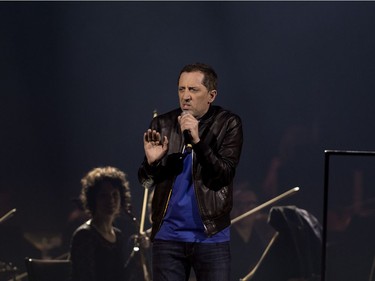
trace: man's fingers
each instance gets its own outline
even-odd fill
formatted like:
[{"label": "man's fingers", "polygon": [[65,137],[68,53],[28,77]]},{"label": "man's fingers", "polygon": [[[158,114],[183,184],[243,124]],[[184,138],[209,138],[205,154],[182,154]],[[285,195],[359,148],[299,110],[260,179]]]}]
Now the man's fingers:
[{"label": "man's fingers", "polygon": [[145,141],[148,142],[160,143],[161,139],[160,133],[155,130],[148,129],[145,133],[144,135],[145,137]]}]

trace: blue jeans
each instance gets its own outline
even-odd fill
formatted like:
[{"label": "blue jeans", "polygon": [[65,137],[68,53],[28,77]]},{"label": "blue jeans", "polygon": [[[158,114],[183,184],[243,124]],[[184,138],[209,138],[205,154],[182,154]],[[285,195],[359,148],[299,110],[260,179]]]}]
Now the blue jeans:
[{"label": "blue jeans", "polygon": [[229,242],[215,243],[192,243],[156,240],[153,242],[152,255],[153,281],[186,281],[189,279],[191,268],[194,270],[197,281],[230,281],[230,249]]}]

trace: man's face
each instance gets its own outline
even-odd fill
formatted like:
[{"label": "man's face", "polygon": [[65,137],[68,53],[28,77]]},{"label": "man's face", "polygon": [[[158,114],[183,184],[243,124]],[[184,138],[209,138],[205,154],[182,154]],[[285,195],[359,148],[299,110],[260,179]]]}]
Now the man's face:
[{"label": "man's face", "polygon": [[203,84],[204,74],[200,72],[183,72],[180,76],[178,88],[179,99],[180,103],[180,108],[185,111],[187,111],[191,114],[196,118],[202,117],[208,110],[210,105],[214,100],[217,94],[216,90],[209,91]]}]

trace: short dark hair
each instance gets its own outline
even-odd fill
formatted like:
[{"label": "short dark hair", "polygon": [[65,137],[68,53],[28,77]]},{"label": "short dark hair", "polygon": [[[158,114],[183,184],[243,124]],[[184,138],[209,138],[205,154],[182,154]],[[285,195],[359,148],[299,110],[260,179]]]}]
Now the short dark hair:
[{"label": "short dark hair", "polygon": [[218,77],[214,69],[210,66],[206,64],[200,63],[196,63],[194,64],[189,64],[184,66],[181,70],[179,74],[178,81],[179,82],[180,77],[183,72],[202,72],[204,75],[203,84],[209,91],[216,90],[217,90],[217,81]]},{"label": "short dark hair", "polygon": [[117,168],[108,166],[106,167],[101,167],[95,168],[90,171],[81,179],[81,183],[82,187],[80,198],[82,203],[85,210],[92,215],[96,212],[96,197],[98,193],[100,186],[104,183],[109,183],[113,185],[120,193],[121,207],[125,207],[130,204],[131,196],[130,192],[129,183],[126,178],[126,174]]}]

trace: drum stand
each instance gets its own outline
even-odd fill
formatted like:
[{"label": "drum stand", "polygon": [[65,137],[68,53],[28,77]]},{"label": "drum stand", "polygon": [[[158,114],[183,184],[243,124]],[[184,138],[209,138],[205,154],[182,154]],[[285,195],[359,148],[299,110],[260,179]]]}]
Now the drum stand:
[{"label": "drum stand", "polygon": [[127,209],[127,214],[131,217],[133,222],[136,224],[136,228],[139,230],[137,234],[132,235],[133,243],[133,247],[132,251],[125,264],[126,269],[136,254],[139,254],[140,262],[142,268],[144,281],[150,281],[152,280],[149,268],[145,254],[145,250],[147,250],[150,246],[150,241],[148,236],[150,231],[144,231],[144,227],[146,211],[148,196],[149,189],[145,188],[144,197],[142,209],[141,221],[139,225],[135,216]]}]

